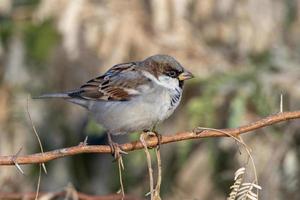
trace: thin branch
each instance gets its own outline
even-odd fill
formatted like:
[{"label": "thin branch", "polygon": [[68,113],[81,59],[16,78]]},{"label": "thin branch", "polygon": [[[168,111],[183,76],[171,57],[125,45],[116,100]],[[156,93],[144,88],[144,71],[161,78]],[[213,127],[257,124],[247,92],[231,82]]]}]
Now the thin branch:
[{"label": "thin branch", "polygon": [[[272,115],[261,119],[255,122],[237,128],[227,129],[222,129],[222,131],[206,130],[198,132],[197,131],[183,132],[174,135],[168,136],[162,136],[161,140],[161,144],[163,144],[180,141],[200,138],[217,137],[228,137],[228,135],[237,136],[241,134],[256,130],[277,123],[294,119],[300,119],[300,111],[295,111],[293,112],[284,112]],[[85,153],[100,153],[111,154],[111,149],[109,145],[90,145],[84,146],[80,145],[67,148],[60,149],[47,152],[23,156],[13,157],[15,156],[0,156],[0,165],[14,165],[16,161],[19,164],[26,164],[41,163],[50,161],[59,158]],[[142,144],[139,140],[134,142],[128,143],[120,145],[121,149],[127,152],[144,148]],[[153,147],[157,146],[158,142],[157,137],[152,137],[147,142],[148,147]],[[228,134],[222,133],[222,132],[226,132]]]},{"label": "thin branch", "polygon": [[[148,149],[147,144],[145,140],[145,137],[146,133],[142,133],[140,136],[140,140],[144,147],[144,151],[146,155],[148,170],[149,175],[149,179],[150,185],[149,183],[150,189],[150,199],[153,200],[154,198],[154,186],[153,175],[153,171],[151,157],[150,153]],[[146,197],[148,194],[147,192]]]},{"label": "thin branch", "polygon": [[[29,109],[29,95],[27,98],[27,106],[26,108],[27,112],[32,128],[33,131],[38,141],[41,152],[43,154],[44,152],[41,140],[40,139],[39,135],[36,129],[32,119],[31,116]],[[41,163],[41,167],[42,167],[45,173],[46,174],[47,174],[47,170],[45,164],[46,163]],[[38,187],[39,189],[39,186]]]},{"label": "thin branch", "polygon": [[117,158],[118,165],[119,177],[120,187],[122,188],[120,188],[122,196],[122,200],[123,200],[124,197],[125,199],[125,192],[123,182],[122,170],[124,170],[124,165],[122,157],[122,155]]},{"label": "thin branch", "polygon": [[161,199],[160,194],[162,178],[162,164],[161,159],[160,148],[159,146],[155,148],[155,152],[157,160],[157,181],[155,189],[154,188],[155,193],[154,195],[155,199],[161,200],[159,199]]},{"label": "thin branch", "polygon": [[[29,119],[30,120],[33,131],[38,141],[42,155],[44,153],[42,144],[39,136],[36,130],[35,126],[31,117],[31,115],[29,109],[29,95],[27,98],[27,104],[26,108]],[[39,173],[37,185],[36,190],[35,200],[38,200],[39,193],[41,181],[41,177],[42,169],[42,167],[45,173],[46,174],[47,174],[47,170],[45,164],[46,163],[40,163],[39,166]]]}]

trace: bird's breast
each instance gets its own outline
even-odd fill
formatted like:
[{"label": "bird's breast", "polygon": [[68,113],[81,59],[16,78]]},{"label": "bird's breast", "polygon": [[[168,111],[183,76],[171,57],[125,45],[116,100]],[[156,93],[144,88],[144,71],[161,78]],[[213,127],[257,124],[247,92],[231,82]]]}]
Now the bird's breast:
[{"label": "bird's breast", "polygon": [[122,132],[127,132],[140,131],[145,129],[149,129],[156,124],[164,120],[170,116],[174,111],[178,105],[180,101],[181,97],[181,90],[174,91],[170,91],[165,89],[158,88],[148,93],[144,93],[131,99],[127,101],[111,101],[94,102],[90,108],[90,109],[95,116],[97,121],[114,134],[118,134]]}]

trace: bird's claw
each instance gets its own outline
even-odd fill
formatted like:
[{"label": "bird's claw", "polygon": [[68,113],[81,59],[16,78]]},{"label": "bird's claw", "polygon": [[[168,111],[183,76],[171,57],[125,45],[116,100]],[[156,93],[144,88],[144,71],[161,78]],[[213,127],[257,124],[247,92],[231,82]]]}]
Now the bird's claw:
[{"label": "bird's claw", "polygon": [[162,139],[162,135],[155,131],[146,131],[148,130],[144,131],[148,136],[152,137],[156,137],[157,139],[157,148],[160,149]]},{"label": "bird's claw", "polygon": [[111,149],[112,153],[113,156],[115,160],[118,160],[122,155],[123,154],[128,154],[126,151],[122,150],[119,144],[114,142],[110,142],[109,145]]}]

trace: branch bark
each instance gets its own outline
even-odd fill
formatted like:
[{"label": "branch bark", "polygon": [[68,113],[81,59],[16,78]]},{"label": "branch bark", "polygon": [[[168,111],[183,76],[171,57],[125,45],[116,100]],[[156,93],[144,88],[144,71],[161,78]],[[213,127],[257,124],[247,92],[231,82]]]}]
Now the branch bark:
[{"label": "branch bark", "polygon": [[[190,131],[178,133],[174,135],[168,136],[162,136],[161,140],[161,144],[165,144],[179,141],[202,138],[215,137],[228,137],[228,135],[237,136],[241,134],[256,130],[277,123],[294,119],[300,119],[300,111],[294,111],[292,112],[283,112],[266,117],[259,120],[250,124],[242,126],[237,128],[229,129],[221,129],[222,132],[212,130],[194,131]],[[30,155],[20,156],[13,155],[9,156],[0,156],[0,165],[6,165],[25,164],[44,163],[56,159],[68,156],[85,153],[103,153],[107,154],[111,153],[110,146],[106,145],[79,145],[71,147],[55,150],[42,153],[38,153]],[[144,148],[140,141],[135,141],[133,142],[120,145],[122,149],[127,152]],[[153,147],[157,146],[158,142],[157,138],[153,137],[146,141],[148,147]]]}]

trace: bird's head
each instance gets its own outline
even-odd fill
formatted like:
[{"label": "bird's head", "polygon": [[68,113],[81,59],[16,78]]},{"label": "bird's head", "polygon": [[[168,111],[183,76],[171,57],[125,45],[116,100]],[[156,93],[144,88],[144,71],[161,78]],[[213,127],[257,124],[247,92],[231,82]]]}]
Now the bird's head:
[{"label": "bird's head", "polygon": [[162,85],[166,87],[171,88],[178,87],[178,84],[181,88],[182,87],[184,83],[184,81],[190,79],[194,77],[192,73],[188,71],[176,60],[172,57],[167,55],[155,55],[150,57],[149,57],[143,61],[144,65],[143,65],[157,80]]}]

